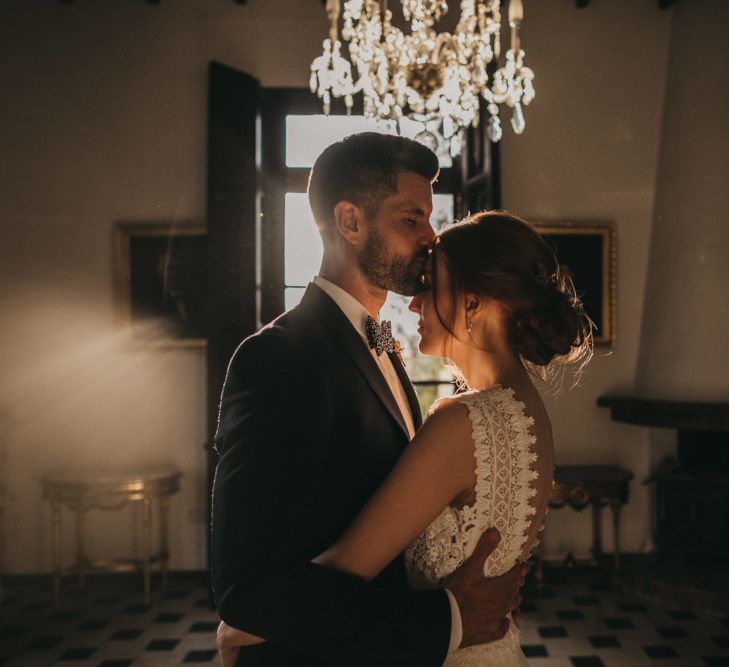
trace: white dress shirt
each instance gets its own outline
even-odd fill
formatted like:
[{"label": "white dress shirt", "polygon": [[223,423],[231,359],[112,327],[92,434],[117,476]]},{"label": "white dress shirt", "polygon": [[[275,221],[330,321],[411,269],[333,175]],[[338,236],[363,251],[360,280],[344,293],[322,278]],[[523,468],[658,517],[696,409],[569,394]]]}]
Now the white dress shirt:
[{"label": "white dress shirt", "polygon": [[[356,298],[339,286],[324,278],[317,276],[312,280],[314,284],[327,294],[337,305],[350,322],[355,330],[361,337],[365,346],[369,349],[366,334],[366,322],[370,314],[366,309]],[[415,433],[414,423],[407,396],[391,360],[387,354],[378,355],[374,349],[369,351],[383,374],[401,412],[411,440]],[[460,611],[455,596],[446,588],[451,610],[451,636],[449,646],[449,653],[457,649],[462,641],[462,623]]]},{"label": "white dress shirt", "polygon": [[[366,325],[367,320],[370,315],[359,301],[339,286],[323,278],[316,276],[313,282],[335,301],[367,346]],[[391,360],[388,354],[377,355],[375,350],[371,348],[370,353],[383,374],[400,410],[407,428],[410,440],[415,434],[414,423],[407,396]]]}]

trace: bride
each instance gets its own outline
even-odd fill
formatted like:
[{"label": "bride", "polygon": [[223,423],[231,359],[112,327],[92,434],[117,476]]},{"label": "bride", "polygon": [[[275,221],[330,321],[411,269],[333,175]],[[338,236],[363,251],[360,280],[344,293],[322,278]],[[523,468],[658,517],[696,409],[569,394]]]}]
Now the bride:
[{"label": "bride", "polygon": [[[422,291],[413,298],[409,309],[419,314],[420,352],[450,358],[466,391],[439,400],[430,410],[423,425],[385,482],[337,542],[313,560],[320,564],[371,580],[403,550],[410,583],[413,588],[437,588],[472,554],[481,535],[488,527],[498,528],[502,539],[483,567],[485,576],[497,577],[528,558],[537,541],[547,509],[554,465],[554,449],[550,421],[533,379],[553,379],[571,364],[579,374],[591,355],[591,322],[584,312],[571,281],[543,239],[524,222],[509,213],[482,212],[444,229],[437,238],[422,280]],[[490,643],[461,648],[448,655],[445,665],[526,666],[519,642],[518,627],[512,622],[505,637]],[[222,625],[218,639],[225,665],[234,665],[238,646],[264,640]]]}]

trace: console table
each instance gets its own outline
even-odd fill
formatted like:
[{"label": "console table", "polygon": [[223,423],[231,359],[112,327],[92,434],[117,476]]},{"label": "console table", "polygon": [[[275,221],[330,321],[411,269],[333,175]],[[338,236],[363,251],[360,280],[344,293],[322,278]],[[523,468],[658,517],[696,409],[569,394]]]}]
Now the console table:
[{"label": "console table", "polygon": [[589,504],[592,508],[592,547],[593,557],[597,560],[602,554],[602,508],[609,505],[612,512],[614,544],[613,564],[617,572],[620,562],[620,514],[622,506],[628,502],[629,484],[634,474],[626,469],[612,465],[556,466],[553,486],[549,503],[550,508],[560,508],[566,505],[578,511],[585,509]]},{"label": "console table", "polygon": [[[143,573],[144,600],[147,604],[150,599],[151,565],[159,562],[162,580],[162,589],[166,587],[169,555],[168,542],[168,498],[179,490],[180,472],[170,466],[123,471],[110,469],[76,470],[48,475],[41,480],[43,496],[51,505],[54,603],[58,605],[60,598],[60,583],[62,574],[73,573],[78,574],[80,586],[84,586],[86,573],[101,571],[110,572],[137,570]],[[92,561],[86,556],[84,526],[86,513],[92,509],[105,510],[121,510],[130,503],[142,503],[141,543],[143,552],[141,558],[116,559],[111,561]],[[64,504],[75,516],[76,564],[63,570],[61,562],[61,546],[62,532],[61,509]],[[158,507],[159,519],[159,544],[157,553],[152,553],[152,505],[155,500]]]}]

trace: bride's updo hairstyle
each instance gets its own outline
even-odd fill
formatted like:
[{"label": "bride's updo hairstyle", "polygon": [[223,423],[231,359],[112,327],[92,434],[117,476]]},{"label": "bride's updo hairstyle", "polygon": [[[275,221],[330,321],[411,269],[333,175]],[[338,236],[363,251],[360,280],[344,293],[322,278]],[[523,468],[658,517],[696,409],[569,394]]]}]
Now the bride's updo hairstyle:
[{"label": "bride's updo hairstyle", "polygon": [[[560,375],[556,366],[572,367],[577,377],[592,355],[592,322],[584,311],[569,274],[558,262],[554,253],[541,236],[524,221],[504,210],[477,213],[447,228],[439,234],[433,252],[442,256],[447,267],[453,304],[457,303],[457,295],[467,293],[499,302],[506,311],[508,339],[527,367],[545,381]],[[444,327],[452,334],[458,313],[452,312],[446,322],[436,307],[436,312]],[[433,263],[432,287],[436,285],[436,262]]]}]

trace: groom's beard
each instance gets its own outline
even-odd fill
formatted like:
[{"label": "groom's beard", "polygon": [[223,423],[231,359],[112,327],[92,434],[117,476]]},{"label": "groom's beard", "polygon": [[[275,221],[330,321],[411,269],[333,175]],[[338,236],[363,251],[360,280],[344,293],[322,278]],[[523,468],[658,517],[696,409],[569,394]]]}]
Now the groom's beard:
[{"label": "groom's beard", "polygon": [[413,296],[418,291],[424,266],[429,256],[429,249],[424,247],[409,257],[388,254],[385,244],[376,230],[372,228],[357,259],[358,267],[367,280],[374,286],[406,296]]}]

